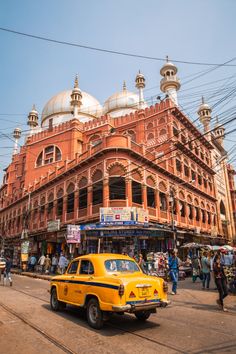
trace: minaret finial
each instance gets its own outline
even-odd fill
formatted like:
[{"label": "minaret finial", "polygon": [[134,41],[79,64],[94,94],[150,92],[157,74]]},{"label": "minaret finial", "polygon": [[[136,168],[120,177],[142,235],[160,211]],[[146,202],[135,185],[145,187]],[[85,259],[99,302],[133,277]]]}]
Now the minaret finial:
[{"label": "minaret finial", "polygon": [[76,74],[74,85],[74,88],[78,88],[78,75]]},{"label": "minaret finial", "polygon": [[166,57],[166,62],[169,62],[169,58],[167,54]]},{"label": "minaret finial", "polygon": [[204,98],[202,95],[202,104],[204,104],[205,103]]},{"label": "minaret finial", "polygon": [[124,79],[123,84],[123,91],[126,91],[126,81]]}]

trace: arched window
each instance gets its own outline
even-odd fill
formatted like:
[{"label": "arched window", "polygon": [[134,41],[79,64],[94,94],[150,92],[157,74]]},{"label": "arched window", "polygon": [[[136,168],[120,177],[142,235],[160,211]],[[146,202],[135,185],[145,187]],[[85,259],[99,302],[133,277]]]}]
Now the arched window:
[{"label": "arched window", "polygon": [[155,189],[152,188],[147,186],[147,203],[148,207],[156,208],[154,207],[156,207],[155,198]]},{"label": "arched window", "polygon": [[73,183],[70,183],[67,189],[67,213],[72,213],[74,210],[74,189],[75,187]]},{"label": "arched window", "polygon": [[57,216],[61,216],[63,213],[63,196],[64,192],[62,188],[60,188],[57,193]]},{"label": "arched window", "polygon": [[101,143],[101,137],[97,134],[96,134],[92,136],[89,141],[92,146],[95,146]]},{"label": "arched window", "polygon": [[136,135],[134,131],[132,130],[128,130],[127,134],[130,136],[132,141],[136,142]]},{"label": "arched window", "polygon": [[159,136],[162,136],[167,134],[167,133],[166,129],[161,129],[160,134],[159,132]]},{"label": "arched window", "polygon": [[147,137],[147,140],[150,140],[154,139],[154,134],[153,133],[149,133]]},{"label": "arched window", "polygon": [[160,203],[160,210],[163,211],[167,211],[167,201],[166,194],[162,192],[159,193]]},{"label": "arched window", "polygon": [[39,155],[36,161],[36,167],[38,167],[49,164],[53,163],[62,159],[61,151],[60,150],[57,146],[53,145],[49,145],[51,146],[46,147]]},{"label": "arched window", "polygon": [[185,217],[185,203],[183,201],[179,201],[179,205],[180,215],[181,217]]},{"label": "arched window", "polygon": [[174,121],[173,124],[173,135],[177,137],[179,134],[179,130],[177,125]]},{"label": "arched window", "polygon": [[83,176],[79,182],[79,209],[83,209],[87,208],[87,194],[88,196],[87,183],[88,183],[87,178],[84,177]]},{"label": "arched window", "polygon": [[92,201],[93,205],[102,204],[103,202],[103,176],[102,171],[98,170],[93,174],[92,179],[93,184],[92,195]]},{"label": "arched window", "polygon": [[123,177],[110,177],[109,180],[109,199],[112,200],[124,200],[126,199],[126,195],[125,178]]},{"label": "arched window", "polygon": [[139,204],[142,204],[142,188],[141,183],[137,182],[133,180],[132,181],[132,202]]},{"label": "arched window", "polygon": [[226,215],[226,211],[225,206],[222,200],[221,199],[220,206],[220,214],[224,215],[225,216]]}]

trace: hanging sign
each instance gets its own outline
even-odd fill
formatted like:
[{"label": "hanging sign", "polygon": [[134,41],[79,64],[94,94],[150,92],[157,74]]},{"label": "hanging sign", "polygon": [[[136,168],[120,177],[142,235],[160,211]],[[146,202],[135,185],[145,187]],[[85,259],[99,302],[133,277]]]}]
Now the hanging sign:
[{"label": "hanging sign", "polygon": [[80,229],[80,225],[67,225],[67,235],[66,239],[68,244],[75,243],[80,243],[81,241]]}]

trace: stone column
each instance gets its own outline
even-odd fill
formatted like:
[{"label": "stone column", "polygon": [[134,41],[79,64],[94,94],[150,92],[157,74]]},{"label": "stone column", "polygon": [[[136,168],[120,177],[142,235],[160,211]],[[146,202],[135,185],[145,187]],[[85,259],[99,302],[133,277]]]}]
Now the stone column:
[{"label": "stone column", "polygon": [[88,190],[87,201],[87,217],[93,216],[92,215],[92,192],[93,188],[92,185],[89,185],[87,189]]},{"label": "stone column", "polygon": [[109,178],[107,175],[105,178],[104,176],[103,183],[103,207],[108,207],[109,205]]},{"label": "stone column", "polygon": [[142,184],[142,207],[145,209],[147,209],[147,186]]},{"label": "stone column", "polygon": [[67,196],[63,196],[63,207],[62,222],[65,223],[66,221],[67,207]]},{"label": "stone column", "polygon": [[78,213],[79,197],[79,191],[77,188],[74,192],[74,219],[77,219],[78,217]]},{"label": "stone column", "polygon": [[132,189],[131,180],[130,178],[126,178],[125,180],[126,184],[126,205],[127,207],[131,207],[132,205]]}]

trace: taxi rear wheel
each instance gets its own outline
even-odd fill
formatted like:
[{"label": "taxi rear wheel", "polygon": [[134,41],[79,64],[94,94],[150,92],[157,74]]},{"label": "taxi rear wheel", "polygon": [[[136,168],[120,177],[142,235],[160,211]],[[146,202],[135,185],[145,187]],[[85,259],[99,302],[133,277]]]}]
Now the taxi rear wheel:
[{"label": "taxi rear wheel", "polygon": [[51,292],[50,304],[53,311],[58,311],[63,310],[66,306],[67,305],[63,302],[59,301],[57,296],[57,292],[56,288],[53,288]]},{"label": "taxi rear wheel", "polygon": [[93,298],[89,300],[87,307],[87,320],[89,324],[92,328],[99,329],[101,329],[103,325],[103,313],[100,308],[99,305],[98,300],[94,298]]},{"label": "taxi rear wheel", "polygon": [[136,318],[141,321],[145,321],[150,317],[151,313],[150,311],[139,311],[135,313]]}]

